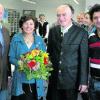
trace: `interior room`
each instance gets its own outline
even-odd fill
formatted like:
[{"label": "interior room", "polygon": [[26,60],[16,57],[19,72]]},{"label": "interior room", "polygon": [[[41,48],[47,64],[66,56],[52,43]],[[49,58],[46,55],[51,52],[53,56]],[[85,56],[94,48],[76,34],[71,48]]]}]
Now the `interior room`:
[{"label": "interior room", "polygon": [[[100,1],[96,0],[95,1],[93,0],[75,0],[77,1],[73,0],[54,0],[56,1],[52,0],[1,0],[0,3],[4,5],[5,9],[10,9],[10,12],[12,12],[11,10],[15,11],[18,15],[18,17],[19,19],[22,14],[23,16],[23,13],[32,13],[34,17],[35,16],[37,18],[40,16],[38,15],[42,13],[45,14],[46,18],[49,23],[50,27],[56,20],[56,10],[57,6],[60,6],[58,5],[68,3],[72,5],[75,10],[75,15],[74,13],[73,19],[76,20],[76,16],[81,12],[87,12],[91,6],[97,3],[100,3]],[[8,16],[8,19],[9,20],[12,20],[10,19],[9,18]],[[8,21],[9,23],[11,22],[9,21]],[[15,25],[16,27],[18,26],[16,25]],[[10,30],[12,31],[11,28]]]},{"label": "interior room", "polygon": [[[87,12],[89,11],[91,7],[95,4],[100,4],[100,0],[0,0],[0,5],[1,3],[4,7],[4,12],[3,21],[0,22],[0,24],[2,27],[1,23],[4,22],[4,26],[9,30],[10,40],[11,40],[13,36],[17,33],[23,32],[23,27],[20,27],[19,25],[19,21],[21,17],[21,16],[26,15],[31,15],[31,16],[36,18],[38,22],[39,20],[40,22],[39,17],[39,15],[41,15],[45,17],[47,22],[49,22],[46,24],[49,24],[49,30],[57,21],[57,17],[56,12],[58,6],[62,4],[68,4],[72,5],[73,9],[74,7],[75,12],[73,18],[71,20],[77,24],[76,21],[77,23],[77,15],[82,12],[86,13]],[[9,85],[8,90],[9,88],[8,94],[9,94],[8,98],[9,96],[8,100],[11,100],[11,85],[12,83],[11,77],[7,79],[11,82]],[[47,43],[48,38],[48,34],[47,33],[47,37],[43,36],[45,37],[41,36],[45,40],[43,41],[46,47],[45,46],[45,51],[47,50],[47,46],[48,42]],[[10,63],[11,67],[11,73],[10,73],[13,77],[13,73],[15,70],[15,65],[11,64]],[[79,100],[83,100],[81,95],[80,94],[79,92],[78,99]],[[31,44],[36,40],[32,38]],[[46,95],[45,98],[41,99],[38,100],[46,100]],[[65,29],[61,27],[61,34],[63,29],[64,30]],[[75,46],[78,44],[73,44],[71,45]],[[45,84],[47,85],[46,90],[48,87],[48,83]],[[39,30],[34,31],[37,33]],[[46,31],[48,30],[47,26],[46,29],[47,27]],[[61,37],[65,35],[63,33],[63,35]],[[28,41],[30,42],[30,38]],[[0,100],[2,100],[1,98],[0,96]],[[43,54],[46,55],[47,57],[47,54]],[[40,45],[40,44],[41,43],[37,44]],[[62,51],[61,54],[62,56]],[[29,87],[30,89],[30,84]],[[86,29],[85,31],[87,31]],[[23,40],[25,40],[24,38]],[[1,40],[0,42],[1,44]],[[66,43],[65,45],[67,45]],[[1,65],[1,61],[0,63]],[[68,33],[68,30],[67,31]],[[27,43],[28,45],[28,42]],[[60,61],[59,62],[60,64]]]}]

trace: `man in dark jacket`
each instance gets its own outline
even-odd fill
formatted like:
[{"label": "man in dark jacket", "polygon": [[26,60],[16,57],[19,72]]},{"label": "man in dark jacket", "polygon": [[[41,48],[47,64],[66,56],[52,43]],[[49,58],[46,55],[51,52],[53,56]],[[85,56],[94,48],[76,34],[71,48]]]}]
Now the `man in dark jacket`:
[{"label": "man in dark jacket", "polygon": [[57,8],[57,20],[59,24],[54,26],[50,29],[48,41],[48,46],[47,51],[49,52],[52,64],[54,69],[49,79],[49,83],[47,96],[47,100],[77,100],[77,95],[79,90],[81,92],[79,93],[87,92],[88,76],[88,33],[82,28],[77,26],[72,23],[72,19],[74,11],[74,10],[71,5],[67,4],[68,5],[62,5]]},{"label": "man in dark jacket", "polygon": [[2,5],[0,3],[0,100],[7,100],[8,96],[7,98],[7,82],[8,84],[7,80],[8,76],[7,78],[7,73],[8,71],[7,72],[8,68],[8,51],[10,39],[9,34],[6,28],[2,26],[2,24],[1,23],[4,11],[4,9]]}]

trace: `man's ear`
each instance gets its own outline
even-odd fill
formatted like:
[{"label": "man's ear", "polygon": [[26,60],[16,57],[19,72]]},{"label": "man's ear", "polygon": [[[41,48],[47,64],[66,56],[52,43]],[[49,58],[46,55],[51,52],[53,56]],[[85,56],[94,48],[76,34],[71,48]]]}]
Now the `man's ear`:
[{"label": "man's ear", "polygon": [[71,16],[72,20],[74,16],[74,15],[73,13]]}]

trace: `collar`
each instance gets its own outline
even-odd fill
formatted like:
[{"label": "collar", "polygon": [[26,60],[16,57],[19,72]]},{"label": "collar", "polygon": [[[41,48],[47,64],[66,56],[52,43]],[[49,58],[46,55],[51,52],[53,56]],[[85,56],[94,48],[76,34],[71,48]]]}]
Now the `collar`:
[{"label": "collar", "polygon": [[67,31],[68,33],[68,31],[72,26],[73,24],[72,23],[67,27],[63,28],[64,27],[61,27],[61,31],[64,35]]},{"label": "collar", "polygon": [[2,24],[0,22],[0,29],[2,29]]}]

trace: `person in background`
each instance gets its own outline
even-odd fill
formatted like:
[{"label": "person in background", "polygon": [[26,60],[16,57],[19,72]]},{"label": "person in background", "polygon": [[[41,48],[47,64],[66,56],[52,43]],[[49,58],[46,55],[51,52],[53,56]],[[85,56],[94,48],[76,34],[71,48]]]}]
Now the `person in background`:
[{"label": "person in background", "polygon": [[95,26],[90,18],[90,16],[89,12],[86,12],[85,15],[84,23],[86,26],[86,30],[88,31],[88,35],[89,34],[93,33],[96,29]]},{"label": "person in background", "polygon": [[87,31],[87,27],[84,22],[85,20],[85,14],[86,13],[82,12],[78,14],[77,17],[77,22],[79,26],[83,28]]},{"label": "person in background", "polygon": [[59,23],[58,25],[54,25],[54,26],[50,28],[48,40],[47,50],[50,56],[51,61],[53,65],[53,70],[49,79],[48,89],[47,96],[47,100],[77,100],[78,91],[81,93],[87,92],[88,78],[88,33],[82,28],[72,23],[72,19],[74,12],[74,10],[72,6],[68,4],[64,4],[66,5],[60,5],[57,9],[57,19]]},{"label": "person in background", "polygon": [[85,13],[84,12],[80,12],[77,16],[77,22],[80,26],[84,24],[84,15]]},{"label": "person in background", "polygon": [[35,30],[34,30],[35,32],[35,34],[38,28],[38,18],[35,18]]},{"label": "person in background", "polygon": [[36,31],[37,35],[42,36],[42,39],[43,37],[46,44],[47,44],[48,35],[49,31],[49,23],[47,22],[44,14],[40,14],[39,17],[38,27]]},{"label": "person in background", "polygon": [[4,8],[2,4],[0,4],[0,100],[7,100],[8,98],[8,86],[7,88],[8,82],[8,64],[9,66],[8,59],[8,55],[9,45],[10,39],[9,32],[6,28],[6,27],[3,26],[2,23],[4,11]]},{"label": "person in background", "polygon": [[28,80],[27,81],[26,75],[24,73],[20,73],[18,70],[18,62],[20,59],[20,55],[23,54],[24,54],[37,48],[41,50],[46,51],[46,46],[43,41],[43,40],[39,35],[38,37],[34,31],[35,27],[35,20],[30,16],[22,16],[20,20],[19,21],[19,25],[22,31],[21,33],[18,33],[14,35],[12,39],[10,44],[9,59],[11,63],[11,64],[15,65],[15,69],[13,74],[12,87],[12,95],[11,100],[42,100],[43,96],[45,95],[44,92],[44,81],[42,80],[37,80],[33,78],[34,79]]},{"label": "person in background", "polygon": [[96,31],[90,34],[89,37],[89,49],[90,65],[90,79],[89,86],[90,100],[100,100],[100,4],[95,4],[94,6],[90,8],[89,12],[90,16],[90,18],[94,24],[96,28]]}]

